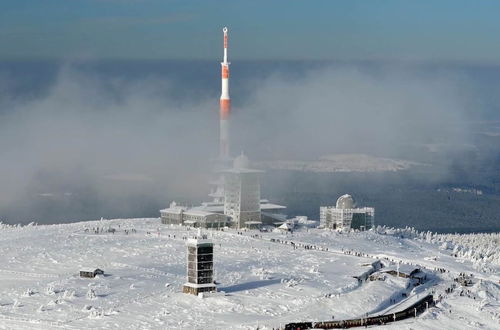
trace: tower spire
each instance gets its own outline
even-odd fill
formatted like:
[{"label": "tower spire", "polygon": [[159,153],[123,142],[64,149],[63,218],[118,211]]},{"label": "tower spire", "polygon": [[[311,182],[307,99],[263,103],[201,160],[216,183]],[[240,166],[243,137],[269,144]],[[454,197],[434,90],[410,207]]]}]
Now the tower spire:
[{"label": "tower spire", "polygon": [[229,72],[228,51],[228,28],[224,26],[223,30],[224,40],[224,45],[223,62],[221,62],[221,86],[220,109],[220,158],[229,158],[229,117],[231,109],[231,103],[229,93]]}]

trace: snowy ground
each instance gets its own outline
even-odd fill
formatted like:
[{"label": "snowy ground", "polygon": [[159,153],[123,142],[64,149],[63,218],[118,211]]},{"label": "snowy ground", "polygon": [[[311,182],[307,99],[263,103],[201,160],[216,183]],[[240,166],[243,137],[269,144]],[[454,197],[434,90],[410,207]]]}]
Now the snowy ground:
[{"label": "snowy ground", "polygon": [[[158,219],[128,219],[99,221],[47,226],[2,227],[0,241],[0,329],[46,329],[53,328],[76,329],[239,329],[272,328],[294,321],[320,321],[351,318],[401,309],[431,291],[442,295],[459,272],[474,273],[474,286],[457,290],[445,296],[440,304],[417,318],[387,326],[392,329],[500,329],[500,291],[498,271],[481,272],[469,261],[455,258],[434,244],[412,239],[403,239],[396,235],[382,235],[371,232],[343,234],[316,229],[296,231],[293,235],[249,231],[239,235],[236,231],[208,232],[215,244],[215,260],[216,278],[220,292],[213,296],[201,298],[180,293],[181,287],[185,280],[186,255],[185,238],[196,234],[183,228],[161,225]],[[429,283],[411,291],[406,279],[388,276],[386,280],[360,283],[352,277],[369,270],[366,265],[374,262],[377,257],[421,264],[429,275]],[[78,276],[79,268],[92,265],[103,269],[107,275],[94,279],[83,279]],[[116,233],[94,233],[99,228],[116,228]],[[450,271],[445,273],[434,272],[435,267]],[[272,238],[288,242],[288,244],[271,242]],[[301,245],[314,245],[316,249],[306,249]],[[409,293],[406,300],[401,293]],[[497,264],[492,269],[500,270]]]}]

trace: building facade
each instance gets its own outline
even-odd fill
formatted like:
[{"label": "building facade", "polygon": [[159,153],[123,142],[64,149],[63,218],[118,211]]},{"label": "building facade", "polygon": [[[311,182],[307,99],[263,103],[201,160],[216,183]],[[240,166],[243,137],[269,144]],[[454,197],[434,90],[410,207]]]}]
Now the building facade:
[{"label": "building facade", "polygon": [[[250,168],[248,158],[243,154],[233,160],[230,168],[222,169],[217,172],[220,178],[213,182],[216,188],[211,195],[215,201],[201,203],[201,205],[189,208],[172,202],[168,208],[160,210],[161,221],[163,224],[184,225],[202,228],[222,228],[227,225],[236,228],[259,228],[262,224],[269,225],[278,225],[286,221],[286,215],[281,213],[287,208],[281,205],[271,203],[268,199],[260,199],[260,177],[263,171]],[[223,185],[219,184],[222,179]]]},{"label": "building facade", "polygon": [[228,224],[228,218],[224,214],[206,211],[194,208],[190,209],[186,207],[177,205],[175,202],[172,202],[169,208],[161,210],[160,209],[161,221],[164,224],[185,225],[197,228],[222,228]]},{"label": "building facade", "polygon": [[161,220],[162,224],[169,224],[182,225],[183,223],[183,214],[188,208],[183,206],[177,205],[175,201],[173,201],[172,203],[171,201],[169,208],[164,209],[160,210]]},{"label": "building facade", "polygon": [[352,196],[347,194],[339,197],[335,206],[324,206],[320,207],[320,226],[327,228],[341,230],[349,229],[366,230],[373,228],[374,224],[374,215],[375,211],[373,207],[367,207],[357,208],[354,200]]},{"label": "building facade", "polygon": [[206,236],[201,236],[195,239],[188,239],[187,244],[187,281],[183,287],[183,292],[197,295],[203,292],[216,292],[216,287],[214,280],[213,257],[213,245],[212,241],[207,239]]},{"label": "building facade", "polygon": [[233,168],[224,171],[224,214],[231,218],[231,226],[238,228],[242,228],[255,227],[261,224],[260,176],[262,171],[250,169],[248,158],[243,154],[235,158]]}]

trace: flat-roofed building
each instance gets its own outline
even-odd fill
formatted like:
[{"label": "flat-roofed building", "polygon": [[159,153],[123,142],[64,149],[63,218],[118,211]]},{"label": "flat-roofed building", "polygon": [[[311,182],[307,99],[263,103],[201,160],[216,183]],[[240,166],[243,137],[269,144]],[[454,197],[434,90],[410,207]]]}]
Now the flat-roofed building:
[{"label": "flat-roofed building", "polygon": [[171,224],[182,225],[183,223],[183,214],[188,208],[184,206],[177,205],[177,204],[174,200],[172,203],[171,201],[169,208],[164,209],[160,210],[161,220],[162,224]]},{"label": "flat-roofed building", "polygon": [[217,213],[194,209],[189,209],[183,213],[183,224],[197,228],[222,228],[227,225],[228,219],[226,215]]},{"label": "flat-roofed building", "polygon": [[386,273],[395,276],[406,278],[412,278],[417,274],[421,272],[420,267],[418,266],[409,265],[405,264],[394,264],[396,265],[391,265],[387,266],[381,270],[381,273]]},{"label": "flat-roofed building", "polygon": [[169,208],[160,210],[161,218],[161,223],[166,224],[185,225],[198,228],[221,228],[227,225],[227,217],[223,214],[203,210],[196,208],[189,208],[177,205],[175,202],[172,202]]}]

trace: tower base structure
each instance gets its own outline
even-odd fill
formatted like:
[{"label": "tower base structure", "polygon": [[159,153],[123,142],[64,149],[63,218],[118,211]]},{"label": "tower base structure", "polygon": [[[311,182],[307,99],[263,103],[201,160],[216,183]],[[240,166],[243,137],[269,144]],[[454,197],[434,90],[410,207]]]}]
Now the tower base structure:
[{"label": "tower base structure", "polygon": [[216,286],[214,283],[204,284],[195,284],[187,282],[186,282],[183,287],[182,292],[185,293],[189,294],[198,295],[199,293],[212,292],[216,292],[217,290]]}]

